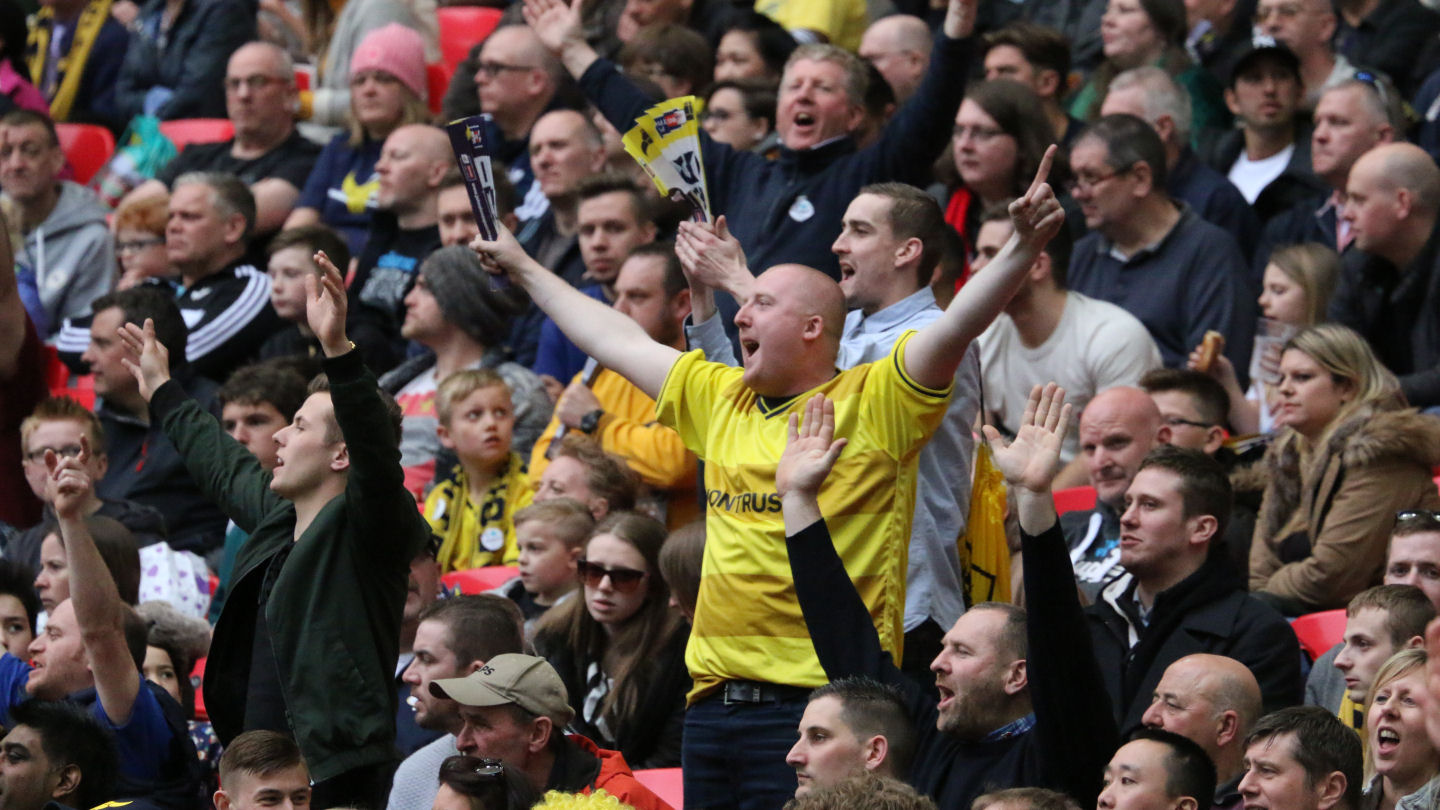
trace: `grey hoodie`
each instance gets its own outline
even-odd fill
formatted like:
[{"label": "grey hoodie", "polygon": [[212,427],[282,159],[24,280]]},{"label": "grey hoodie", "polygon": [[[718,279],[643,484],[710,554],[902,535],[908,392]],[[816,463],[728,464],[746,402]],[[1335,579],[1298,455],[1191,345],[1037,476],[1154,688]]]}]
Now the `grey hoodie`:
[{"label": "grey hoodie", "polygon": [[75,182],[60,181],[61,192],[55,207],[44,221],[25,237],[24,250],[18,261],[34,269],[41,301],[50,322],[57,331],[64,319],[82,316],[91,312],[91,301],[112,290],[117,273],[113,242],[105,220],[108,212],[91,191]]}]

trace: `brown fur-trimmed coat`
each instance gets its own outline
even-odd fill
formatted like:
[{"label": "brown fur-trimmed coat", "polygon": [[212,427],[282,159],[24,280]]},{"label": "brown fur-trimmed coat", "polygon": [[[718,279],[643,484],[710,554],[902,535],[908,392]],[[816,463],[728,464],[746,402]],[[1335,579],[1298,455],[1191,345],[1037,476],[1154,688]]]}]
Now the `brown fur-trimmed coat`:
[{"label": "brown fur-trimmed coat", "polygon": [[1348,417],[1306,463],[1302,461],[1298,435],[1285,435],[1272,445],[1260,467],[1267,479],[1250,551],[1250,587],[1298,604],[1305,612],[1344,607],[1356,593],[1381,581],[1390,532],[1396,511],[1413,508],[1436,509],[1440,504],[1431,470],[1440,460],[1440,420],[1412,410],[1372,406]]}]

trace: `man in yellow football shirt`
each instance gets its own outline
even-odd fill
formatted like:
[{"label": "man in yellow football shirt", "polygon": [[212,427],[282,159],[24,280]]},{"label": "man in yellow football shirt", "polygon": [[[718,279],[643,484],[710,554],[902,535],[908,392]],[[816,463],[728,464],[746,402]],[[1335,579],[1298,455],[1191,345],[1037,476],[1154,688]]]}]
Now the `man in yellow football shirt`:
[{"label": "man in yellow football shirt", "polygon": [[[943,315],[918,332],[905,333],[885,359],[836,372],[846,301],[839,284],[818,271],[795,265],[779,265],[758,276],[736,316],[744,370],[704,361],[701,351],[682,352],[654,341],[632,320],[588,298],[529,258],[506,230],[496,241],[471,243],[492,271],[508,273],[582,350],[656,399],[660,423],[673,427],[705,464],[707,531],[704,572],[687,661],[695,685],[690,695],[685,750],[687,803],[699,807],[778,807],[794,789],[793,772],[783,764],[809,689],[827,681],[812,648],[790,576],[773,467],[786,441],[786,420],[817,392],[835,401],[836,433],[851,441],[820,497],[839,551],[874,618],[884,646],[895,656],[899,651],[906,562],[919,450],[944,415],[951,382],[969,343],[987,327],[1019,284],[1041,248],[1063,223],[1063,213],[1046,183],[1053,149],[1026,195],[1011,205],[1016,234],[983,274],[969,281]],[[896,236],[890,250],[923,250],[920,239]]]}]

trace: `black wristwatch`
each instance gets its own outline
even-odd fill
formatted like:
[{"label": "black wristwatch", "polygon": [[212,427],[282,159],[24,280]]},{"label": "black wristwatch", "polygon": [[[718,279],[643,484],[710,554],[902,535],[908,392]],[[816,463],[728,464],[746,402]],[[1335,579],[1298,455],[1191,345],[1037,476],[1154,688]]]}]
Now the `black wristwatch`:
[{"label": "black wristwatch", "polygon": [[579,425],[579,429],[586,434],[593,434],[598,428],[601,420],[605,413],[603,409],[598,408],[585,414],[581,419]]}]

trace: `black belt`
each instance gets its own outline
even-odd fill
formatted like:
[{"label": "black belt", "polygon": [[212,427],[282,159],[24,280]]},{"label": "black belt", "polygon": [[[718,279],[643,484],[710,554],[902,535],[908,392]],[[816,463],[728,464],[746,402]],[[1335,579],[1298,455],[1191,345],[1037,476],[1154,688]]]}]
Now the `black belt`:
[{"label": "black belt", "polygon": [[763,682],[732,680],[724,682],[721,692],[723,702],[727,705],[739,703],[751,704],[784,702],[807,698],[811,690],[800,687],[786,686]]}]

